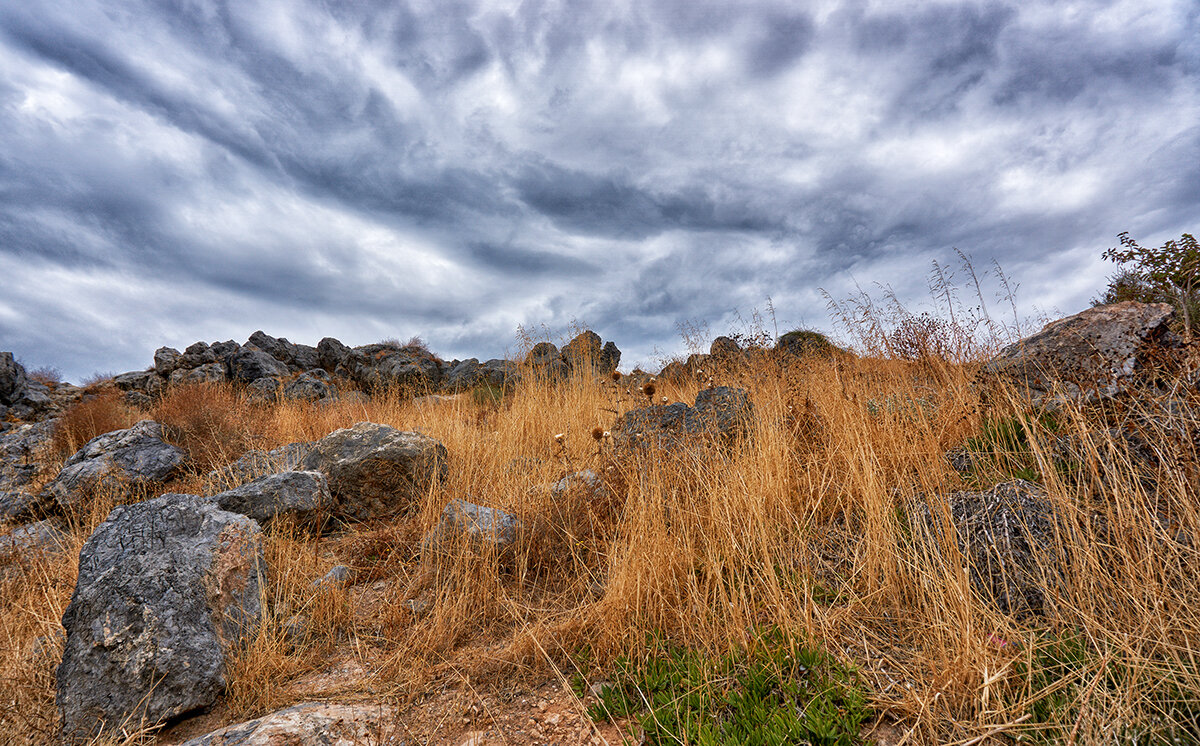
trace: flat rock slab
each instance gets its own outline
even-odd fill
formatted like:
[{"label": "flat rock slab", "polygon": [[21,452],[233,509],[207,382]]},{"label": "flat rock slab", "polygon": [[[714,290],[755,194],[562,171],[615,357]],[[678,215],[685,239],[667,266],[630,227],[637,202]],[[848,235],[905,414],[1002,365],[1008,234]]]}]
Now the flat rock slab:
[{"label": "flat rock slab", "polygon": [[110,479],[124,486],[135,487],[164,482],[173,475],[186,458],[186,451],[164,441],[162,425],[150,420],[143,420],[130,428],[104,434],[92,439],[66,461],[58,476],[46,487],[47,491],[63,509],[73,507],[87,498],[91,490]]},{"label": "flat rock slab", "polygon": [[66,635],[63,658],[57,672],[57,699],[67,742],[85,740],[128,723],[152,725],[214,703],[225,687],[225,656],[228,649],[255,632],[261,618],[260,591],[263,563],[259,526],[250,518],[220,510],[210,498],[170,493],[155,499],[116,508],[88,539],[80,553],[78,582],[62,620]]},{"label": "flat rock slab", "polygon": [[366,520],[407,512],[416,506],[435,481],[445,480],[447,473],[447,450],[439,441],[417,432],[400,431],[385,425],[363,422],[331,434],[313,444],[313,449],[303,461],[301,469],[325,473],[337,505],[336,515],[352,520]]},{"label": "flat rock slab", "polygon": [[389,739],[393,732],[390,726],[395,714],[391,708],[380,705],[313,703],[305,703],[276,712],[257,719],[229,726],[186,742],[180,746],[359,746],[366,744],[402,743]]}]

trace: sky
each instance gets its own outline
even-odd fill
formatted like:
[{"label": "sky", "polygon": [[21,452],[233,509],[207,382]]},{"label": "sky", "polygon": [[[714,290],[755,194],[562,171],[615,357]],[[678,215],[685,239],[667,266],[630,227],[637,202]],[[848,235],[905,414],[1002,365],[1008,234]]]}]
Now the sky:
[{"label": "sky", "polygon": [[0,345],[32,367],[55,366],[69,379],[147,367],[155,347],[246,338],[257,329],[309,345],[328,335],[353,345],[418,335],[446,359],[515,355],[521,334],[559,340],[582,325],[621,346],[624,369],[684,350],[680,328],[746,332],[758,311],[770,332],[801,326],[839,333],[827,305],[861,290],[895,297],[914,312],[935,308],[928,282],[935,261],[960,284],[970,279],[955,249],[970,257],[991,312],[1012,314],[996,266],[1014,289],[1018,318],[1058,316],[1085,309],[1115,268],[1100,257],[1123,230],[1151,246],[1200,228],[1200,4],[1193,2],[789,2],[706,0],[448,2],[444,0],[27,2],[0,4]]}]

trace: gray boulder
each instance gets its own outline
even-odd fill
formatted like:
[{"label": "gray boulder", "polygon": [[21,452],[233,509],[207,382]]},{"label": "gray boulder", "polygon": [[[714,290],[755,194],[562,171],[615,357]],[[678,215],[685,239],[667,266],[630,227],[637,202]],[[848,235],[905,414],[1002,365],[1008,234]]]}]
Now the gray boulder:
[{"label": "gray boulder", "polygon": [[335,338],[325,337],[317,344],[318,365],[329,372],[333,372],[344,363],[351,353],[351,349]]},{"label": "gray boulder", "polygon": [[173,476],[186,457],[186,451],[164,441],[162,426],[150,420],[144,420],[128,429],[111,432],[95,437],[67,460],[58,476],[46,486],[46,492],[63,508],[72,508],[88,497],[91,490],[105,483],[131,488],[163,483]]},{"label": "gray boulder", "polygon": [[440,384],[442,376],[441,362],[431,356],[400,349],[377,360],[364,371],[361,382],[370,389],[383,390],[392,387],[411,390],[416,389],[432,390]]},{"label": "gray boulder", "polygon": [[179,361],[178,367],[191,369],[217,361],[217,354],[206,342],[198,341],[185,349]]},{"label": "gray boulder", "polygon": [[7,559],[17,555],[35,553],[56,553],[64,551],[69,541],[70,536],[50,520],[44,520],[14,528],[9,534],[0,536],[0,559]]},{"label": "gray boulder", "polygon": [[534,346],[526,356],[525,361],[525,365],[536,369],[544,368],[548,366],[553,362],[561,359],[559,350],[553,343],[547,342],[540,342]]},{"label": "gray boulder", "polygon": [[[953,531],[952,540],[967,561],[972,586],[976,592],[993,603],[1001,612],[1022,615],[1039,614],[1045,612],[1050,592],[1061,580],[1064,564],[1070,559],[1059,554],[1061,543],[1055,538],[1070,530],[1057,514],[1041,486],[1023,479],[1000,484],[985,492],[958,492],[947,497],[948,518]],[[914,516],[933,536],[945,541],[942,531],[943,517],[941,511],[928,505],[919,505]]]},{"label": "gray boulder", "polygon": [[711,342],[710,351],[710,355],[715,358],[731,358],[735,357],[741,353],[741,348],[737,341],[727,336],[719,336]]},{"label": "gray boulder", "polygon": [[23,366],[17,362],[11,352],[0,352],[0,404],[7,405],[13,405],[21,399],[29,379]]},{"label": "gray boulder", "polygon": [[381,705],[357,704],[306,703],[293,706],[257,719],[229,726],[186,742],[180,746],[358,746],[362,744],[381,744],[394,742],[386,735],[391,720],[394,716],[392,710]]},{"label": "gray boulder", "polygon": [[173,348],[164,346],[157,349],[153,355],[155,373],[163,377],[168,377],[181,364],[182,353]]},{"label": "gray boulder", "polygon": [[52,419],[15,427],[0,435],[0,491],[19,490],[32,482],[39,475],[42,453],[49,447],[57,420]]},{"label": "gray boulder", "polygon": [[229,358],[242,347],[232,340],[227,340],[222,342],[217,342],[211,345],[210,349],[217,362],[227,366]]},{"label": "gray boulder", "polygon": [[170,374],[169,380],[172,385],[209,383],[220,383],[226,381],[226,368],[221,362],[210,362],[191,369],[181,368],[176,370]]},{"label": "gray boulder", "polygon": [[590,470],[583,470],[566,476],[561,479],[551,488],[551,492],[555,497],[560,499],[575,495],[580,495],[592,498],[607,498],[610,493],[603,481],[596,473]]},{"label": "gray boulder", "polygon": [[144,371],[132,371],[115,376],[112,380],[115,386],[122,391],[138,391],[151,396],[156,396],[160,394],[163,388],[164,380],[153,369]]},{"label": "gray boulder", "polygon": [[311,453],[303,460],[301,469],[325,473],[330,489],[338,505],[338,515],[354,520],[364,520],[406,512],[416,506],[435,481],[445,480],[448,471],[446,447],[438,441],[420,433],[400,431],[385,425],[365,422],[337,431],[314,443]]},{"label": "gray boulder", "polygon": [[287,366],[267,353],[254,347],[246,346],[231,354],[228,360],[227,371],[230,380],[248,384],[262,378],[281,378],[287,376],[289,371]]},{"label": "gray boulder", "polygon": [[292,362],[291,345],[286,339],[275,338],[259,330],[251,334],[246,344],[256,347],[276,359],[287,364]]},{"label": "gray boulder", "polygon": [[334,397],[334,390],[330,383],[330,376],[324,369],[316,368],[303,374],[287,384],[282,391],[284,397],[292,400],[315,401]]},{"label": "gray boulder", "polygon": [[87,740],[104,732],[113,733],[124,723],[153,725],[214,703],[225,687],[225,664],[228,651],[255,633],[261,618],[260,593],[263,563],[260,529],[252,519],[220,510],[209,498],[169,493],[159,498],[116,508],[88,539],[80,554],[78,582],[62,620],[66,635],[63,657],[57,671],[57,704],[62,716],[64,738],[69,742]]},{"label": "gray boulder", "polygon": [[426,557],[441,550],[449,543],[465,539],[477,548],[484,548],[503,554],[513,548],[522,528],[521,523],[516,517],[502,510],[484,507],[459,499],[453,499],[443,510],[438,526],[421,541],[421,553]]},{"label": "gray boulder", "polygon": [[713,387],[699,392],[692,407],[682,403],[650,406],[626,412],[618,422],[613,433],[614,442],[620,447],[652,445],[671,448],[688,439],[704,438],[725,442],[747,435],[754,418],[754,409],[745,390],[726,387]]},{"label": "gray boulder", "polygon": [[210,492],[227,490],[244,484],[270,474],[296,470],[311,451],[314,444],[306,442],[297,442],[285,445],[267,452],[256,450],[247,451],[236,461],[221,468],[210,471],[204,478],[205,489]]},{"label": "gray boulder", "polygon": [[214,495],[213,499],[222,510],[248,516],[264,526],[281,516],[290,516],[301,524],[319,525],[324,517],[328,515],[333,503],[325,476],[318,471],[288,471],[265,476],[242,486]]},{"label": "gray boulder", "polygon": [[986,382],[997,382],[1014,386],[1036,403],[1049,403],[1058,396],[1089,400],[1117,395],[1158,355],[1175,343],[1168,326],[1174,312],[1169,304],[1149,304],[1127,301],[1092,308],[1046,325],[1042,331],[1005,348],[980,371],[980,379]]},{"label": "gray boulder", "polygon": [[451,367],[444,383],[445,387],[452,390],[464,390],[473,388],[479,385],[484,378],[485,372],[483,367],[476,358],[470,358],[459,362]]}]

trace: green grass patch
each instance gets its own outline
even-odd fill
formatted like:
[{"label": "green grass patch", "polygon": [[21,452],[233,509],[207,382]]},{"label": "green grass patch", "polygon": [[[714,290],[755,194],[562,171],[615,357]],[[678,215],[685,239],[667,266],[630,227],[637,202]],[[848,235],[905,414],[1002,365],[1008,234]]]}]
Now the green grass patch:
[{"label": "green grass patch", "polygon": [[649,654],[641,660],[620,659],[611,675],[612,683],[600,689],[599,699],[588,711],[595,721],[636,719],[648,744],[728,744],[767,745],[799,743],[842,746],[857,743],[861,725],[868,716],[867,699],[854,671],[833,661],[817,647],[775,628],[762,634],[751,645],[715,659],[693,651],[651,640]]}]

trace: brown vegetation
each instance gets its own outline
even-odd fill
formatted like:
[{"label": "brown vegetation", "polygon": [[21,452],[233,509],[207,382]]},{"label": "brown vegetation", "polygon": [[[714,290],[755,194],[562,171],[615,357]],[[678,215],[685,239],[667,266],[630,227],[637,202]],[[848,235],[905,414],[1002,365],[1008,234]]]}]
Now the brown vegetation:
[{"label": "brown vegetation", "polygon": [[[230,667],[226,722],[313,698],[385,700],[407,708],[435,683],[477,691],[537,685],[554,676],[600,678],[617,655],[641,655],[648,632],[714,655],[746,643],[756,630],[774,626],[796,631],[857,669],[878,723],[891,723],[912,743],[962,743],[996,733],[1096,743],[1190,717],[1200,691],[1200,574],[1195,572],[1200,521],[1195,475],[1200,464],[1194,440],[1167,437],[1185,422],[1160,416],[1139,420],[1164,457],[1152,490],[1128,448],[1101,420],[1122,413],[1063,411],[1052,429],[1033,425],[1016,397],[986,413],[971,382],[974,366],[924,357],[919,364],[881,358],[835,359],[817,356],[788,365],[760,355],[750,367],[723,366],[715,383],[747,387],[758,418],[751,437],[728,448],[706,443],[617,459],[605,434],[622,411],[647,403],[615,380],[578,375],[561,385],[527,384],[503,399],[465,396],[424,408],[394,394],[322,405],[289,402],[255,406],[230,386],[174,387],[152,411],[192,453],[194,473],[180,483],[197,486],[204,471],[247,450],[312,439],[365,419],[441,439],[451,456],[450,479],[427,493],[419,511],[391,523],[358,526],[322,539],[276,526],[267,537],[266,624]],[[1034,471],[1073,530],[1058,539],[1074,548],[1045,618],[1002,615],[969,584],[958,548],[927,535],[908,518],[913,505],[927,501],[940,516],[948,493],[1011,477],[1015,463]],[[0,568],[0,727],[19,741],[44,743],[54,727],[53,679],[59,620],[73,586],[77,549],[106,512],[102,503],[76,527],[69,559],[35,558]],[[528,527],[516,555],[501,558],[464,543],[421,563],[419,541],[454,497],[510,511]],[[949,466],[944,452],[986,432],[992,420],[1022,422],[1019,454],[995,447],[971,484]],[[106,394],[70,410],[59,455],[105,428],[130,425],[132,415]],[[600,500],[580,489],[555,498],[544,486],[583,467],[599,472],[614,497]],[[430,725],[408,733],[415,742],[453,742],[467,727]],[[311,584],[338,562],[352,566],[355,584],[345,590]],[[1083,445],[1068,472],[1056,466],[1053,453],[1062,437]],[[691,401],[700,385],[657,382],[670,401]],[[1078,647],[1065,662],[1057,651],[1068,643]]]}]

